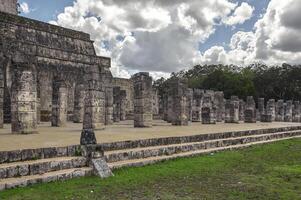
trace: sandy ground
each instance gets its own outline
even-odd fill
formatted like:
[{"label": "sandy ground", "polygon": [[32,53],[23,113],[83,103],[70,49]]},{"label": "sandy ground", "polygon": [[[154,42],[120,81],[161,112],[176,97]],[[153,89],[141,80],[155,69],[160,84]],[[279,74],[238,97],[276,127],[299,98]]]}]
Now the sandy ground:
[{"label": "sandy ground", "polygon": [[[200,134],[222,132],[244,130],[253,130],[258,129],[291,126],[300,126],[301,123],[276,122],[270,123],[264,123],[248,124],[244,123],[236,124],[231,124],[219,123],[215,125],[203,125],[200,123],[193,123],[190,125],[185,127],[173,126],[163,121],[155,121],[153,128],[133,128],[133,121],[125,121],[110,126],[106,126],[105,130],[96,131],[96,135],[98,143],[142,139],[164,137],[174,136],[195,135]],[[81,124],[68,123],[66,127],[51,127],[49,123],[41,123],[38,128],[39,134],[25,135],[19,135],[11,134],[9,124],[5,125],[4,129],[0,129],[0,151],[20,149],[61,146],[79,144],[81,130],[83,125]]]}]

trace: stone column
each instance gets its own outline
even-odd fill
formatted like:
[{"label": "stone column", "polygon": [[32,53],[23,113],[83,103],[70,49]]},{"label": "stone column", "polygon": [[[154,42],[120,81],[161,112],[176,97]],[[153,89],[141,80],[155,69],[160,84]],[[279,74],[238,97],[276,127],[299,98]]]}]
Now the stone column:
[{"label": "stone column", "polygon": [[158,90],[155,88],[153,88],[152,96],[153,110],[153,115],[159,115],[159,99]]},{"label": "stone column", "polygon": [[265,114],[265,102],[264,98],[258,98],[258,115],[257,119],[260,121],[261,121],[261,116]]},{"label": "stone column", "polygon": [[194,89],[193,92],[193,99],[192,116],[192,121],[195,122],[201,122],[202,120],[202,107],[204,91],[199,89]]},{"label": "stone column", "polygon": [[122,117],[120,117],[121,105],[120,88],[121,87],[114,87],[113,90],[113,118],[114,122],[120,122],[120,118]]},{"label": "stone column", "polygon": [[284,121],[284,101],[282,100],[278,100],[276,106],[276,121]]},{"label": "stone column", "polygon": [[188,121],[192,122],[192,112],[193,96],[193,90],[189,88],[186,91],[187,108],[186,110],[187,114],[186,114],[188,118]]},{"label": "stone column", "polygon": [[300,122],[300,101],[294,101],[293,110],[293,117],[292,121],[295,122]]},{"label": "stone column", "polygon": [[269,99],[269,101],[267,103],[266,113],[269,115],[271,115],[271,121],[275,121],[275,117],[276,113],[275,108],[275,100],[273,99]]},{"label": "stone column", "polygon": [[167,103],[167,122],[170,123],[172,122],[173,116],[173,103],[174,105],[173,101],[173,97],[169,95],[168,94]]},{"label": "stone column", "polygon": [[[4,67],[2,64],[0,67],[0,128],[3,128],[4,126]],[[0,61],[0,64],[4,63]]]},{"label": "stone column", "polygon": [[245,112],[244,114],[245,108],[245,104],[244,100],[241,100],[240,98],[239,103],[239,119],[240,121],[244,121],[245,117]]},{"label": "stone column", "polygon": [[62,127],[66,126],[67,122],[67,95],[68,95],[67,91],[67,87],[64,81],[60,79],[55,78],[53,81],[53,85],[52,104],[52,108],[51,125],[57,127]]},{"label": "stone column", "polygon": [[74,97],[74,101],[73,118],[73,122],[76,123],[83,123],[84,113],[84,105],[85,91],[85,87],[83,83],[77,83],[75,87]]},{"label": "stone column", "polygon": [[224,93],[221,91],[216,91],[218,92],[214,92],[214,104],[216,107],[216,121],[218,122],[222,122],[224,120],[225,116],[225,110]]},{"label": "stone column", "polygon": [[225,123],[239,123],[239,101],[237,100],[226,100],[225,111]]},{"label": "stone column", "polygon": [[126,119],[126,99],[127,95],[125,90],[121,90],[120,93],[120,119],[121,121],[125,121]]},{"label": "stone column", "polygon": [[168,121],[168,96],[166,92],[163,94],[162,100],[163,102],[162,101],[163,105],[163,119],[164,121]]},{"label": "stone column", "polygon": [[216,122],[216,108],[214,107],[213,98],[213,94],[207,93],[204,94],[202,109],[202,123],[205,124],[215,124]]},{"label": "stone column", "polygon": [[290,100],[286,102],[285,117],[285,122],[292,122],[292,113],[293,109],[292,111],[293,105],[293,101]]},{"label": "stone column", "polygon": [[[51,121],[52,103],[52,74],[50,71],[46,71],[45,68],[46,67],[39,67],[45,69],[39,72],[39,84],[40,96],[41,114],[41,121],[43,122],[47,122]],[[49,69],[47,65],[46,69]]]},{"label": "stone column", "polygon": [[85,145],[95,144],[97,143],[94,131],[98,129],[104,129],[105,113],[105,90],[104,85],[100,78],[100,71],[98,66],[92,66],[85,69],[84,84],[85,82],[85,95],[84,106],[85,104],[84,112],[83,131],[82,129],[80,144]]},{"label": "stone column", "polygon": [[11,95],[11,123],[12,133],[22,134],[26,134],[37,133],[37,108],[36,104],[37,98],[37,82],[36,75],[33,69],[33,64],[23,63],[14,63],[13,68]]},{"label": "stone column", "polygon": [[142,72],[135,74],[132,78],[134,86],[134,127],[152,127],[153,114],[152,113],[152,77],[149,76],[149,73],[145,72]]},{"label": "stone column", "polygon": [[252,96],[248,96],[247,99],[245,113],[245,123],[256,123],[256,111],[255,102]]},{"label": "stone column", "polygon": [[113,88],[111,87],[107,87],[106,90],[106,112],[105,123],[106,125],[110,125],[113,124],[113,103],[114,105],[113,98]]}]

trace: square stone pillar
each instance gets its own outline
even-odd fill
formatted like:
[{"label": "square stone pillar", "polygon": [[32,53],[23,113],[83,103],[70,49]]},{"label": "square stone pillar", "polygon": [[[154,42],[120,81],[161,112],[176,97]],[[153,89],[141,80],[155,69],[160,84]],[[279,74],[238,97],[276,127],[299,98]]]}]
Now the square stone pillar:
[{"label": "square stone pillar", "polygon": [[127,99],[127,95],[125,90],[121,90],[120,93],[120,119],[121,121],[125,121],[126,119],[126,107]]},{"label": "square stone pillar", "polygon": [[285,116],[284,121],[287,122],[292,122],[293,106],[293,101],[289,100],[290,101],[286,101],[285,114]]},{"label": "square stone pillar", "polygon": [[113,103],[114,105],[113,98],[113,88],[111,87],[107,87],[106,90],[105,94],[106,96],[106,110],[105,123],[106,125],[110,125],[113,124]]},{"label": "square stone pillar", "polygon": [[64,81],[60,79],[56,79],[56,77],[53,81],[53,85],[52,104],[52,108],[51,125],[55,127],[62,127],[66,126],[67,122],[67,96],[68,94],[67,87]]},{"label": "square stone pillar", "polygon": [[214,98],[213,94],[209,93],[205,93],[204,95],[202,109],[202,123],[205,124],[216,124],[216,109],[214,105]]},{"label": "square stone pillar", "polygon": [[120,87],[114,87],[113,90],[113,121],[116,122],[120,122],[120,118],[121,118],[120,114],[121,110],[121,91]]},{"label": "square stone pillar", "polygon": [[265,102],[264,98],[258,98],[258,115],[257,120],[261,121],[261,116],[265,114],[266,114],[265,109]]},{"label": "square stone pillar", "polygon": [[149,76],[149,73],[145,72],[142,72],[135,74],[132,78],[134,86],[134,127],[152,127],[153,114],[152,113],[152,77]]},{"label": "square stone pillar", "polygon": [[83,131],[82,129],[80,144],[83,145],[87,145],[96,144],[97,142],[94,131],[98,129],[104,129],[105,115],[105,89],[104,84],[100,76],[100,70],[98,66],[90,66],[85,69],[85,74],[84,78],[85,88],[84,112]]},{"label": "square stone pillar", "polygon": [[268,103],[267,101],[266,113],[269,115],[271,115],[271,121],[275,121],[276,110],[275,109],[275,100],[273,99],[269,99]]},{"label": "square stone pillar", "polygon": [[193,90],[189,88],[186,91],[187,107],[187,111],[186,109],[187,113],[188,121],[192,122],[192,114],[193,98]]},{"label": "square stone pillar", "polygon": [[255,102],[253,96],[248,96],[247,99],[245,113],[245,123],[256,123],[256,107]]},{"label": "square stone pillar", "polygon": [[276,106],[276,121],[284,121],[284,112],[285,114],[284,105],[284,101],[282,100],[278,100]]},{"label": "square stone pillar", "polygon": [[75,87],[74,98],[74,103],[73,118],[73,122],[76,123],[83,123],[84,113],[84,105],[85,91],[85,87],[83,83],[77,83]]},{"label": "square stone pillar", "polygon": [[168,120],[168,96],[166,92],[163,94],[162,100],[163,108],[163,120],[167,122]]},{"label": "square stone pillar", "polygon": [[240,121],[244,121],[245,117],[245,112],[244,114],[245,108],[245,104],[244,100],[241,100],[240,98],[239,103],[239,119]]},{"label": "square stone pillar", "polygon": [[202,107],[204,91],[199,89],[194,89],[193,92],[193,98],[192,115],[192,121],[195,122],[201,122],[202,120]]},{"label": "square stone pillar", "polygon": [[216,121],[218,122],[222,122],[224,120],[225,116],[225,110],[224,93],[221,91],[218,91],[214,92],[214,104],[216,107]]},{"label": "square stone pillar", "polygon": [[11,123],[12,133],[21,134],[26,134],[37,133],[37,107],[36,103],[37,99],[37,82],[36,73],[34,69],[34,65],[27,63],[13,63],[12,85],[11,92]]},{"label": "square stone pillar", "polygon": [[3,128],[4,126],[4,67],[2,63],[3,63],[3,62],[0,57],[0,128]]},{"label": "square stone pillar", "polygon": [[292,121],[295,122],[300,122],[300,101],[294,101],[293,106],[293,117]]},{"label": "square stone pillar", "polygon": [[225,123],[239,123],[239,101],[237,100],[226,100],[225,111]]}]

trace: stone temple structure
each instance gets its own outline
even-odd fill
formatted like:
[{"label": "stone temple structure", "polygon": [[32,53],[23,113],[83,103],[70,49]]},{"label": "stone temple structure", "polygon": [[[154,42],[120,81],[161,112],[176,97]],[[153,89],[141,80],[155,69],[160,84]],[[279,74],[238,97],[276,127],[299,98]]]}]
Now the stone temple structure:
[{"label": "stone temple structure", "polygon": [[[96,55],[94,47],[89,35],[84,33],[17,16],[17,5],[15,0],[1,0],[0,9],[0,62],[1,66],[0,77],[0,86],[1,100],[0,125],[3,121],[12,123],[12,132],[26,134],[36,132],[37,124],[40,120],[44,120],[51,121],[53,126],[64,126],[67,120],[68,112],[74,109],[74,121],[77,122],[83,121],[88,111],[93,113],[93,127],[98,128],[105,123],[105,87],[112,87],[109,83],[112,78],[110,70],[110,58],[102,57]],[[86,91],[86,95],[96,100],[91,102],[85,113],[83,108],[84,102],[82,92],[75,92],[75,89],[82,90],[84,87]]]}]

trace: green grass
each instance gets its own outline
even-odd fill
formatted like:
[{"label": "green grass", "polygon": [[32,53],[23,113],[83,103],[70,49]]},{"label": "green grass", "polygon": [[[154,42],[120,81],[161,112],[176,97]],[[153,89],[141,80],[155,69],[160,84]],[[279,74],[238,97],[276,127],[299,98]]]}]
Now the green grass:
[{"label": "green grass", "polygon": [[301,199],[301,139],[293,139],[265,145],[256,146],[241,150],[221,152],[216,154],[191,158],[187,158],[164,162],[154,165],[136,168],[126,168],[114,172],[115,176],[104,180],[97,177],[88,177],[53,183],[36,185],[30,187],[8,190],[0,193],[0,199],[19,200],[49,199],[53,200],[60,199],[137,199],[235,199],[286,199],[290,200]]}]

